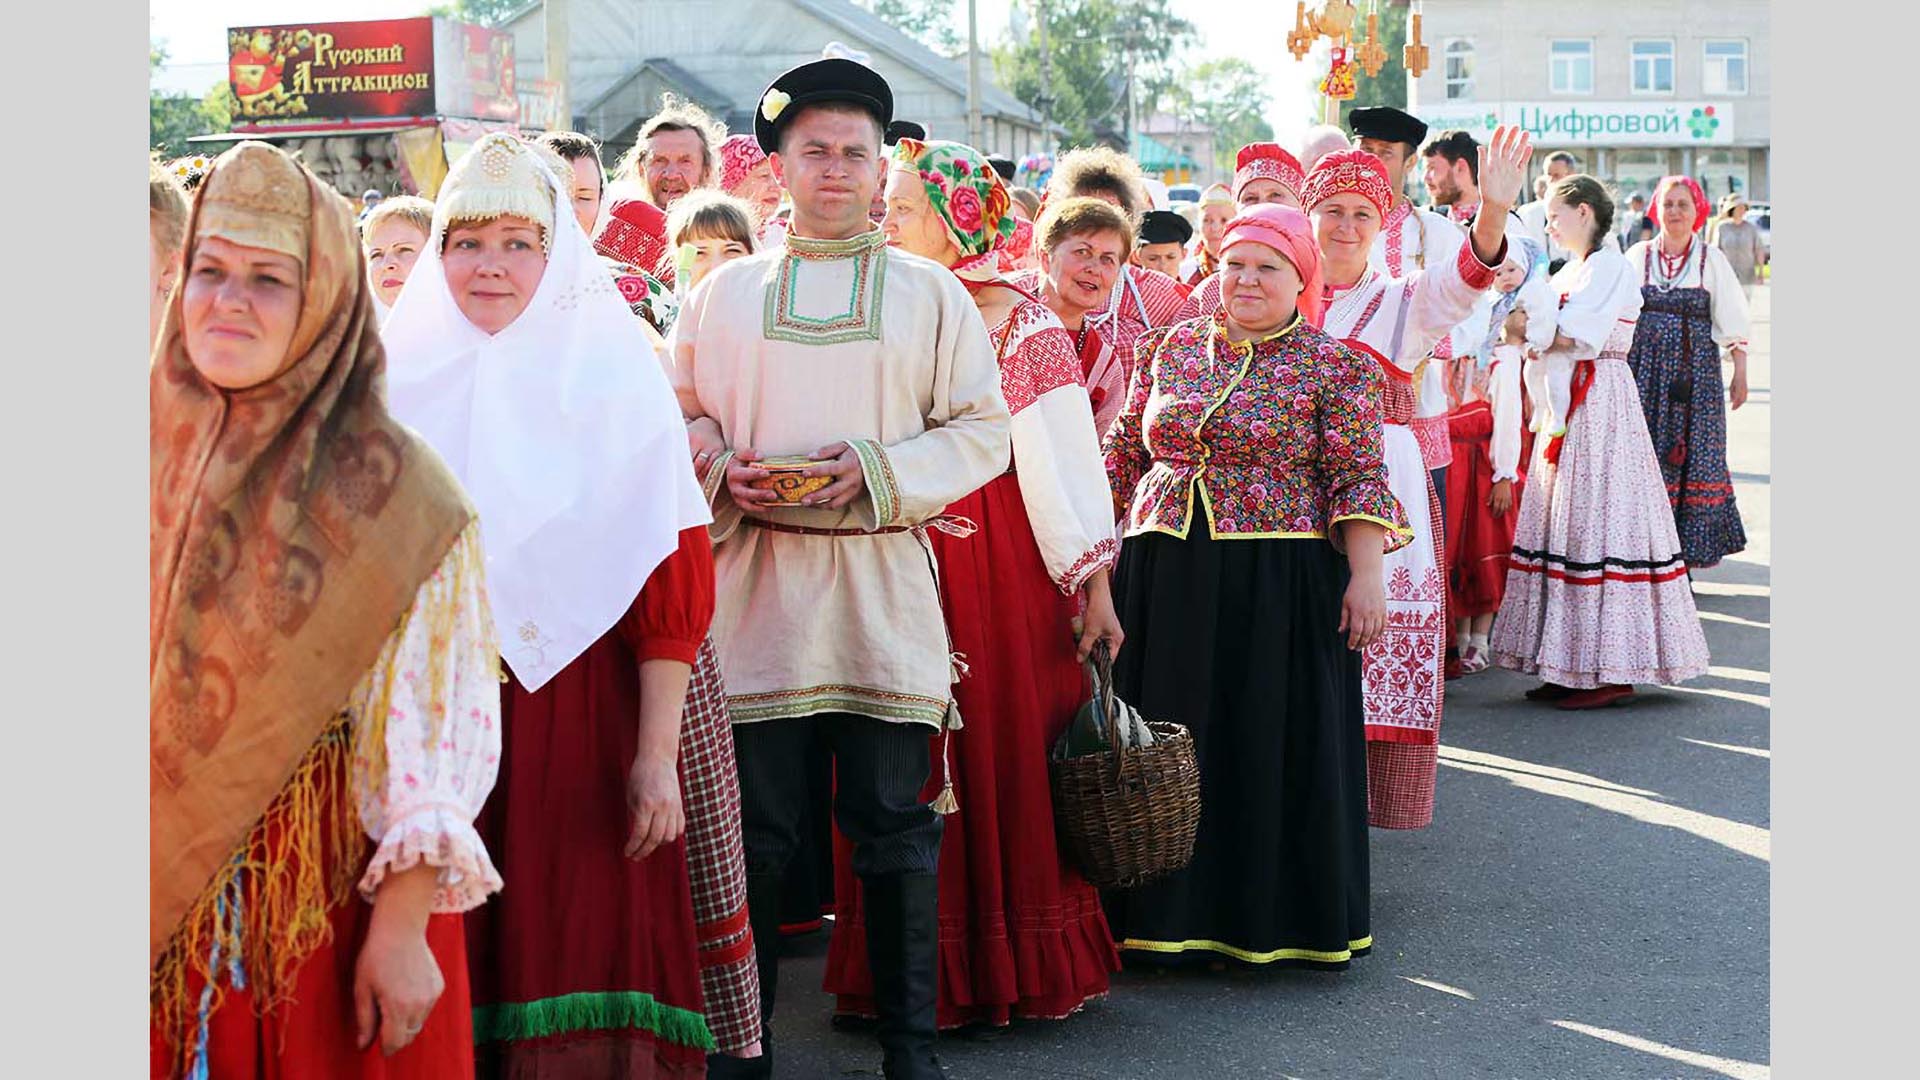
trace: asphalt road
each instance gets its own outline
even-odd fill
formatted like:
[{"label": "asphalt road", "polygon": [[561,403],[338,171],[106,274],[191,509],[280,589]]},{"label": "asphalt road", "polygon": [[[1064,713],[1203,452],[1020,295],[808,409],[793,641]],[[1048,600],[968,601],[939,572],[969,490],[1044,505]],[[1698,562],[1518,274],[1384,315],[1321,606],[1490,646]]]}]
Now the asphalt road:
[{"label": "asphalt road", "polygon": [[[939,1050],[953,1080],[1196,1078],[1607,1080],[1615,1078],[1769,1077],[1770,360],[1767,287],[1756,295],[1750,402],[1730,417],[1730,461],[1750,542],[1747,552],[1697,576],[1696,591],[1715,665],[1711,674],[1679,688],[1642,688],[1638,700],[1600,713],[1566,714],[1521,700],[1531,681],[1497,669],[1451,683],[1444,727],[1435,825],[1423,831],[1372,833],[1374,952],[1343,974],[1268,971],[1162,974],[1130,970],[1117,977],[1110,996],[1066,1022],[1021,1024],[991,1040],[943,1039]],[[829,999],[818,992],[825,938],[801,942],[783,966],[779,1076],[793,1080],[878,1074],[878,1051],[870,1036],[831,1029]]]}]

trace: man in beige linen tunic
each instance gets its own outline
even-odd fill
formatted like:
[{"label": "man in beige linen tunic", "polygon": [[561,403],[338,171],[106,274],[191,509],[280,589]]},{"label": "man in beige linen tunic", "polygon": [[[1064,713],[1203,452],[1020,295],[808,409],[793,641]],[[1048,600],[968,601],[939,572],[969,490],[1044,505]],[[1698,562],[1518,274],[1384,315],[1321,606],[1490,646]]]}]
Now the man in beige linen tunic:
[{"label": "man in beige linen tunic", "polygon": [[[938,726],[950,710],[952,667],[929,550],[918,527],[1007,468],[1010,423],[986,329],[963,285],[941,265],[887,246],[878,228],[845,240],[815,240],[794,234],[785,249],[737,260],[714,272],[682,314],[674,380],[685,412],[717,421],[729,450],[707,470],[706,486],[713,500],[717,603],[713,628],[737,725],[834,710]],[[724,477],[736,450],[750,448],[762,457],[810,455],[840,441],[849,444],[861,468],[864,493],[844,507],[740,507],[730,495]],[[772,531],[744,518],[818,530],[907,530],[859,537]]]},{"label": "man in beige linen tunic", "polygon": [[[852,867],[860,877],[885,1076],[891,1080],[933,1080],[943,1075],[934,1056],[938,864],[941,821],[921,796],[929,774],[929,736],[954,716],[950,652],[926,527],[955,527],[942,510],[1009,468],[1011,422],[985,326],[964,286],[942,265],[889,247],[866,213],[882,176],[881,135],[892,114],[892,92],[876,72],[850,60],[828,59],[797,67],[773,81],[756,112],[756,135],[794,199],[787,246],[726,264],[696,287],[677,323],[673,381],[695,442],[716,456],[702,474],[713,507],[717,604],[713,627],[735,727],[751,916],[765,1019],[774,1011],[783,873],[797,848],[809,793],[804,761],[816,745],[831,750],[835,767],[834,820],[853,845]],[[811,457],[809,473],[832,481],[794,507],[751,485],[767,473],[754,463],[768,457]],[[710,1077],[771,1076],[773,1043],[769,1026],[761,1059],[710,1058]]]}]

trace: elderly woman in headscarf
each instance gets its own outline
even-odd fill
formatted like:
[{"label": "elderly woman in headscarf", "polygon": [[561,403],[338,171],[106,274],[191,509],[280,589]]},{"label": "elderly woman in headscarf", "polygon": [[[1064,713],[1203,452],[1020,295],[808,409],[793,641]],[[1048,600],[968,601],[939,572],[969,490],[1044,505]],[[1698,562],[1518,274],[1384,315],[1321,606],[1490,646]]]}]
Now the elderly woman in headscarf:
[{"label": "elderly woman in headscarf", "polygon": [[1128,399],[1104,444],[1112,495],[1127,524],[1115,586],[1128,648],[1114,668],[1118,693],[1148,717],[1184,724],[1194,736],[1205,802],[1191,865],[1161,882],[1109,896],[1108,911],[1123,949],[1163,955],[1205,951],[1253,964],[1294,963],[1340,968],[1371,948],[1365,750],[1360,656],[1387,628],[1383,557],[1413,538],[1382,457],[1382,365],[1322,331],[1322,258],[1306,215],[1283,205],[1259,205],[1231,221],[1220,246],[1225,297],[1205,314],[1141,337]]},{"label": "elderly woman in headscarf", "polygon": [[757,139],[752,133],[739,133],[729,136],[720,143],[721,172],[720,184],[722,191],[745,201],[754,213],[759,247],[766,248],[784,243],[785,223],[778,215],[783,199],[783,189],[767,154],[760,149]]},{"label": "elderly woman in headscarf", "polygon": [[[1643,302],[1629,357],[1689,570],[1710,568],[1747,545],[1733,491],[1726,451],[1726,411],[1739,408],[1747,398],[1747,346],[1751,323],[1746,295],[1738,275],[1721,248],[1700,235],[1709,213],[1707,197],[1692,177],[1668,176],[1655,187],[1653,212],[1659,229],[1657,237],[1632,245],[1625,262],[1638,278]],[[1722,359],[1732,363],[1732,375],[1723,392]]]},{"label": "elderly woman in headscarf", "polygon": [[[1072,338],[1045,304],[1002,280],[996,250],[1014,230],[1006,189],[983,155],[961,144],[903,139],[892,150],[884,227],[893,249],[945,264],[972,292],[999,363],[1002,390],[1012,415],[1013,467],[945,512],[978,527],[971,538],[932,535],[952,650],[964,658],[966,674],[953,689],[964,729],[941,734],[949,781],[939,874],[940,966],[937,1024],[946,1029],[973,1023],[1007,1025],[1013,1018],[1060,1019],[1104,993],[1120,961],[1094,888],[1060,857],[1053,829],[1033,826],[1053,819],[1047,753],[1088,693],[1081,664],[1098,641],[1117,652],[1122,638],[1107,584],[1117,547],[1091,406]],[[843,842],[836,861],[838,909],[825,980],[842,1013],[875,1016],[874,989],[868,970],[859,884]],[[926,794],[936,797],[942,785],[935,777]]]},{"label": "elderly woman in headscarf", "polygon": [[715,598],[707,512],[687,454],[683,425],[663,372],[566,202],[564,178],[523,141],[489,134],[454,165],[440,190],[427,248],[383,331],[392,356],[395,411],[440,450],[476,500],[491,548],[490,607],[508,669],[501,710],[505,744],[498,789],[478,822],[508,880],[503,897],[467,925],[481,1074],[532,1077],[647,1077],[698,1073],[709,1049],[749,1056],[759,1051],[758,988],[746,915],[734,756],[714,651],[706,636]]},{"label": "elderly woman in headscarf", "polygon": [[185,232],[184,279],[171,295],[151,370],[150,788],[152,1076],[217,1078],[291,1074],[426,1079],[472,1074],[473,1052],[462,916],[502,885],[473,821],[493,783],[500,749],[498,664],[475,511],[435,451],[390,415],[383,390],[384,355],[360,261],[351,207],[303,167],[270,145],[247,141],[222,154],[201,186]]}]

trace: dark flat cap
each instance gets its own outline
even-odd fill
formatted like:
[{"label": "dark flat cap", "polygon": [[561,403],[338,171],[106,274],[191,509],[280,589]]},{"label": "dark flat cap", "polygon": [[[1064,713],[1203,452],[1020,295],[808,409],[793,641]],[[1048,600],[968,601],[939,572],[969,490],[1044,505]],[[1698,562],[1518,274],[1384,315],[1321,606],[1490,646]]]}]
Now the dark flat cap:
[{"label": "dark flat cap", "polygon": [[891,88],[881,75],[866,65],[845,58],[829,58],[809,62],[791,69],[774,79],[762,96],[755,110],[755,137],[762,151],[770,154],[777,151],[781,129],[804,105],[832,102],[854,105],[869,111],[884,130],[891,123],[894,104]]},{"label": "dark flat cap", "polygon": [[1185,243],[1190,240],[1193,232],[1192,226],[1178,213],[1165,210],[1153,210],[1143,214],[1138,240],[1140,244]]},{"label": "dark flat cap", "polygon": [[922,124],[908,120],[896,120],[885,125],[884,143],[889,146],[896,145],[903,137],[925,142],[928,136],[926,128]]},{"label": "dark flat cap", "polygon": [[1415,117],[1399,109],[1386,106],[1354,108],[1348,117],[1351,129],[1355,138],[1370,138],[1405,143],[1417,149],[1425,139],[1428,129],[1427,125]]}]

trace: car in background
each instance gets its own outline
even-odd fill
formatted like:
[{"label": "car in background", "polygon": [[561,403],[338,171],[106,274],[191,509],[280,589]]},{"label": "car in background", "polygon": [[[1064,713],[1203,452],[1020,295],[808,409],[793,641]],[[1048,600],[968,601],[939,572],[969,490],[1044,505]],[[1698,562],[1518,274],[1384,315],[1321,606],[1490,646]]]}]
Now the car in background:
[{"label": "car in background", "polygon": [[1753,222],[1758,228],[1764,245],[1769,256],[1771,252],[1770,230],[1771,202],[1750,202],[1747,215],[1747,220]]},{"label": "car in background", "polygon": [[1199,203],[1203,191],[1198,185],[1187,183],[1169,186],[1167,194],[1170,202],[1180,202]]}]

